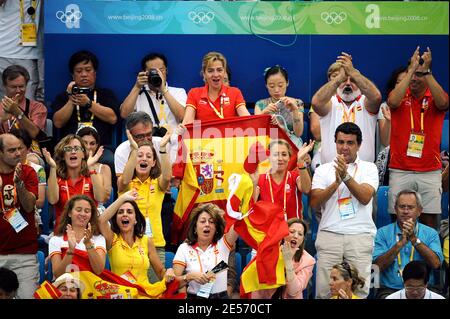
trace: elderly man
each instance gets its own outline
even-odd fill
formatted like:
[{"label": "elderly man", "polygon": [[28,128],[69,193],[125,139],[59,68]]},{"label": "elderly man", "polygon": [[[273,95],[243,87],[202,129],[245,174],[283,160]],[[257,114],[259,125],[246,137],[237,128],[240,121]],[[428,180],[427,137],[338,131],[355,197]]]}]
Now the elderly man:
[{"label": "elderly man", "polygon": [[334,146],[332,133],[341,123],[348,122],[352,122],[358,125],[362,132],[363,141],[359,151],[359,155],[362,160],[372,162],[375,160],[375,134],[377,122],[377,117],[381,100],[381,94],[375,85],[358,71],[353,65],[351,55],[343,52],[329,68],[327,73],[329,81],[316,92],[312,99],[312,107],[315,113],[311,113],[311,128],[317,138],[317,121],[319,118],[320,124],[321,152],[321,164],[327,163],[332,161],[336,155],[336,150]]},{"label": "elderly man", "polygon": [[413,260],[423,260],[433,269],[438,269],[443,261],[443,258],[439,236],[437,231],[417,221],[423,209],[421,196],[417,191],[405,189],[399,192],[396,199],[395,206],[397,217],[397,221],[378,229],[376,237],[373,258],[374,263],[379,267],[380,275],[380,287],[376,294],[378,298],[384,298],[388,295],[398,290],[402,289],[403,285],[401,275],[406,264]]}]

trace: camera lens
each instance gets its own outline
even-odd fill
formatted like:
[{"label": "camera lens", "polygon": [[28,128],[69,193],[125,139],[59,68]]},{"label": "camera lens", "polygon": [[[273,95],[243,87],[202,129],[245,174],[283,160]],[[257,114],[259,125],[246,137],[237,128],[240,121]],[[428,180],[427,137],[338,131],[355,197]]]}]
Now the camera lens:
[{"label": "camera lens", "polygon": [[162,83],[162,80],[158,73],[156,69],[151,69],[149,72],[148,80],[150,85],[154,87],[160,87]]},{"label": "camera lens", "polygon": [[77,86],[73,86],[71,91],[73,95],[74,94],[78,94],[79,92],[79,87]]},{"label": "camera lens", "polygon": [[419,65],[423,65],[424,64],[424,60],[425,59],[421,58],[419,60]]}]

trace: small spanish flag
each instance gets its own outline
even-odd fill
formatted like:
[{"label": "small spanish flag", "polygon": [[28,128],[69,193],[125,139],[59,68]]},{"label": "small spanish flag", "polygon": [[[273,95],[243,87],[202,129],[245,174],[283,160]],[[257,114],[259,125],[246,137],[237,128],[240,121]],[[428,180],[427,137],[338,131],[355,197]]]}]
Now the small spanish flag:
[{"label": "small spanish flag", "polygon": [[34,298],[37,299],[59,299],[59,298],[62,294],[57,288],[52,285],[49,281],[45,280],[34,293]]}]

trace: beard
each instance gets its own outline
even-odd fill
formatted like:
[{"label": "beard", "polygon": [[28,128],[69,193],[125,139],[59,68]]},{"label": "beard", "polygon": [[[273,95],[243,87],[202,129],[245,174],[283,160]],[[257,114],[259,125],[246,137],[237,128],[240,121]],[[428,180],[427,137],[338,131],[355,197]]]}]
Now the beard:
[{"label": "beard", "polygon": [[353,91],[352,87],[348,85],[347,84],[344,88],[340,88],[340,86],[337,90],[338,95],[342,98],[343,101],[347,102],[351,102],[355,101],[357,97],[361,95],[361,92],[359,88],[357,90]]}]

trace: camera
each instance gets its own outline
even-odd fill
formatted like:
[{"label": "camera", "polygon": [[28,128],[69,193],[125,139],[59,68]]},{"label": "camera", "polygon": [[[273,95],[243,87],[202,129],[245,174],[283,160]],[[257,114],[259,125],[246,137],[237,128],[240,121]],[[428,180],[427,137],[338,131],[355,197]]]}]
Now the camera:
[{"label": "camera", "polygon": [[155,126],[152,131],[152,136],[161,137],[161,138],[164,137],[167,131],[168,130],[164,127],[160,127],[162,126],[157,127]]},{"label": "camera", "polygon": [[424,64],[424,60],[425,59],[421,58],[419,60],[419,65],[423,65]]},{"label": "camera", "polygon": [[72,88],[71,93],[74,94],[88,94],[92,91],[91,90],[90,88],[83,87],[79,87],[75,85]]},{"label": "camera", "polygon": [[280,100],[275,103],[278,109],[282,108],[284,105],[284,103]]},{"label": "camera", "polygon": [[148,80],[149,84],[153,87],[160,87],[162,84],[162,79],[156,69],[150,69],[149,73],[148,74]]}]

